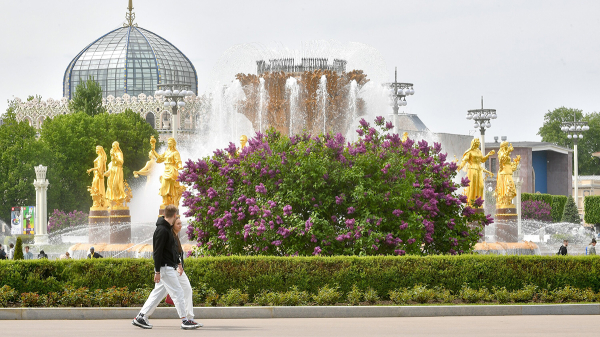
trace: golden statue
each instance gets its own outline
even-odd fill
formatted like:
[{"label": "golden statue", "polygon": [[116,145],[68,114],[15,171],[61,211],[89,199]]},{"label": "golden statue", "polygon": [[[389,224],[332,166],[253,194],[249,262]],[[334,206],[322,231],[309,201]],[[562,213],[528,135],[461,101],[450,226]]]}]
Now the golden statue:
[{"label": "golden statue", "polygon": [[152,153],[157,157],[157,163],[165,163],[165,169],[163,174],[160,178],[161,186],[159,192],[163,199],[163,202],[159,208],[164,209],[167,205],[171,204],[178,206],[185,187],[178,182],[178,171],[183,168],[179,152],[176,148],[176,140],[172,137],[168,139],[168,149],[163,154],[159,155],[155,150],[155,144],[152,144]]},{"label": "golden statue", "polygon": [[154,147],[155,149],[156,139],[152,135],[150,141],[151,145],[151,149],[149,153],[148,152],[149,159],[146,163],[144,167],[138,171],[133,171],[134,177],[138,179],[139,175],[146,176],[150,175],[156,163],[156,157],[153,152]]},{"label": "golden statue", "polygon": [[468,162],[468,171],[467,176],[470,181],[469,187],[465,189],[468,202],[469,205],[478,198],[483,197],[484,187],[484,173],[493,177],[493,173],[485,169],[482,165],[489,157],[495,153],[494,149],[485,156],[483,156],[480,149],[480,141],[478,138],[474,138],[471,143],[471,147],[463,154],[462,161],[458,167],[458,170],[462,169]]},{"label": "golden statue", "polygon": [[110,207],[113,209],[127,209],[123,204],[126,198],[126,194],[124,189],[123,168],[123,164],[124,160],[122,151],[119,147],[119,143],[116,141],[112,143],[112,148],[110,151],[111,161],[108,167],[108,171],[103,174],[108,177],[107,182],[106,198],[111,201]]},{"label": "golden statue", "polygon": [[407,141],[409,136],[408,137],[408,132],[404,132],[401,139],[402,143],[406,142]]},{"label": "golden statue", "polygon": [[248,141],[248,139],[246,135],[243,135],[240,137],[240,141],[241,147],[238,149],[237,154],[238,156],[241,153],[246,146]]},{"label": "golden statue", "polygon": [[514,149],[512,145],[505,141],[503,141],[500,145],[498,153],[499,168],[498,172],[496,188],[494,194],[497,200],[496,205],[497,208],[513,208],[516,206],[512,203],[512,199],[516,196],[516,189],[513,178],[513,172],[516,170],[521,158],[519,154],[514,161],[511,162],[510,154]]},{"label": "golden statue", "polygon": [[102,146],[96,146],[96,152],[98,155],[94,161],[94,167],[87,170],[88,176],[93,170],[94,174],[92,185],[88,187],[88,191],[89,191],[93,200],[93,205],[91,209],[96,210],[106,209],[108,205],[106,201],[106,197],[104,181],[104,176],[106,169],[106,163],[107,157],[105,152]]}]

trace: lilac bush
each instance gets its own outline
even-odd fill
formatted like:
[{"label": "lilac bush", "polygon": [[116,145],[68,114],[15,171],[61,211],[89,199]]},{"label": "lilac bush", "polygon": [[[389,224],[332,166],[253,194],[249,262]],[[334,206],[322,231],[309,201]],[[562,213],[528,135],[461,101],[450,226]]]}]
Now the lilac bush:
[{"label": "lilac bush", "polygon": [[361,138],[350,144],[341,134],[284,136],[270,128],[265,135],[258,132],[238,156],[233,142],[228,148],[215,151],[212,157],[187,162],[178,180],[190,187],[184,194],[183,204],[189,209],[186,215],[192,217],[187,232],[190,239],[197,241],[197,253],[205,255],[237,254],[244,255],[358,255],[455,254],[470,251],[481,235],[482,227],[494,221],[465,203],[466,197],[457,193],[459,185],[453,182],[457,166],[455,162],[447,162],[440,144],[429,145],[424,139],[417,143],[410,139],[403,142],[398,134],[387,133],[394,127],[382,117],[377,117],[374,128],[363,119],[357,132]]},{"label": "lilac bush", "polygon": [[522,215],[523,219],[530,219],[551,222],[553,221],[551,213],[552,209],[550,205],[542,201],[527,200],[521,202],[521,207]]},{"label": "lilac bush", "polygon": [[88,215],[80,211],[74,211],[67,213],[55,209],[51,215],[48,220],[47,230],[49,234],[53,233],[66,228],[75,227],[75,226],[88,223]]}]

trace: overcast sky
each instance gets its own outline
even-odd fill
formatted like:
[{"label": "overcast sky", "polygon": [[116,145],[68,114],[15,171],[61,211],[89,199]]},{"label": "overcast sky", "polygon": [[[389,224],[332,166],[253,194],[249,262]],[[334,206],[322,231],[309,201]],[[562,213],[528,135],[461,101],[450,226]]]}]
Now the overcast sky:
[{"label": "overcast sky", "polygon": [[[511,141],[540,140],[536,134],[547,111],[562,106],[581,109],[585,112],[600,111],[600,1],[449,1],[378,1],[374,0],[350,1],[175,1],[133,0],[138,25],[160,35],[180,49],[193,63],[198,73],[200,92],[206,89],[211,71],[227,50],[236,45],[250,43],[298,48],[312,40],[336,40],[342,43],[359,42],[373,47],[379,51],[392,81],[394,66],[399,66],[399,81],[414,83],[416,94],[408,98],[407,112],[416,113],[433,132],[473,134],[472,122],[465,120],[466,110],[480,108],[480,96],[485,96],[485,107],[497,109],[498,118],[487,133],[488,137],[507,135]],[[91,42],[124,22],[127,0],[97,0],[13,1],[1,0],[0,5],[0,32],[2,39],[0,90],[0,111],[6,111],[7,99],[37,94],[45,98],[61,98],[64,71],[74,56]]]}]

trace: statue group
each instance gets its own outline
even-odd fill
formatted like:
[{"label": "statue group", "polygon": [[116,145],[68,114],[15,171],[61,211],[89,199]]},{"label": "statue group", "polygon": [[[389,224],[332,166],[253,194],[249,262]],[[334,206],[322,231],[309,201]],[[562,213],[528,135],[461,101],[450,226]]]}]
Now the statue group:
[{"label": "statue group", "polygon": [[[92,181],[92,185],[87,188],[90,193],[93,201],[92,210],[113,209],[127,209],[126,203],[130,201],[131,197],[131,190],[128,185],[123,176],[123,166],[124,160],[122,152],[117,141],[114,141],[110,153],[111,160],[107,167],[106,163],[107,159],[103,146],[96,146],[96,152],[98,155],[94,161],[94,167],[87,170],[88,174],[94,171],[94,176]],[[107,177],[106,190],[104,178]]]},{"label": "statue group", "polygon": [[[470,182],[465,192],[469,204],[479,198],[484,198],[484,175],[494,177],[493,173],[485,169],[483,165],[489,157],[495,154],[493,150],[484,156],[480,149],[480,139],[474,138],[469,149],[463,155],[462,160],[458,167],[458,171],[467,165],[467,176]],[[520,161],[520,155],[512,162],[510,156],[514,148],[508,142],[503,141],[498,152],[498,159],[499,165],[496,188],[494,193],[497,202],[495,207],[499,208],[513,208],[516,206],[512,203],[512,199],[516,196],[516,190],[513,178],[513,173],[517,168]]]}]

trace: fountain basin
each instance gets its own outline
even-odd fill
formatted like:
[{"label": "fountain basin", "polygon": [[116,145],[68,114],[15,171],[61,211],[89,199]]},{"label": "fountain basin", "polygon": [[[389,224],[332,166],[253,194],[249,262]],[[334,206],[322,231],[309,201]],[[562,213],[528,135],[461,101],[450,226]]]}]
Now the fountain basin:
[{"label": "fountain basin", "polygon": [[538,246],[534,243],[529,241],[515,242],[484,242],[477,243],[474,247],[474,252],[480,254],[486,255],[490,254],[503,255],[540,255],[540,251]]},{"label": "fountain basin", "polygon": [[[152,254],[153,248],[152,244],[144,244],[146,243],[138,244],[131,243],[125,244],[115,244],[101,243],[95,244],[79,243],[69,247],[68,251],[69,251],[73,259],[86,259],[89,252],[90,247],[94,247],[94,250],[105,258],[111,257],[116,258],[152,258]],[[192,244],[181,244],[185,253],[190,250],[195,246]]]}]

